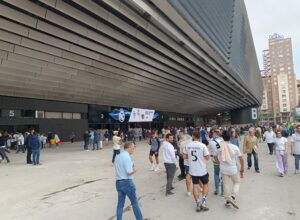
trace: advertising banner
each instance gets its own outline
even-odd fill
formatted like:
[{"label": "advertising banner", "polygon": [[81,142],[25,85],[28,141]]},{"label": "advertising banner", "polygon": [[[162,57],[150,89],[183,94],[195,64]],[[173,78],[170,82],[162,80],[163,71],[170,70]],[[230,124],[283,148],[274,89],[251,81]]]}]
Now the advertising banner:
[{"label": "advertising banner", "polygon": [[130,115],[129,122],[152,122],[154,118],[155,110],[144,109],[134,108],[133,108]]}]

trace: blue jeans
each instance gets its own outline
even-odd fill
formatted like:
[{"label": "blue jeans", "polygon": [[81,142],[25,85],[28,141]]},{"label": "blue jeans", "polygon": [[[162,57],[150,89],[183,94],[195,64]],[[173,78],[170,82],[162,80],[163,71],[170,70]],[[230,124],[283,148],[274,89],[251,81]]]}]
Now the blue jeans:
[{"label": "blue jeans", "polygon": [[40,150],[39,149],[37,150],[32,150],[32,161],[33,165],[35,165],[39,164]]},{"label": "blue jeans", "polygon": [[252,153],[248,154],[247,153],[247,158],[248,168],[251,168],[252,166],[252,154],[254,158],[254,166],[256,171],[259,171],[258,155],[254,150],[253,150]]},{"label": "blue jeans", "polygon": [[112,164],[113,163],[114,163],[116,155],[120,154],[120,150],[113,150]]},{"label": "blue jeans", "polygon": [[122,220],[123,209],[124,207],[126,196],[129,198],[131,203],[136,220],[143,220],[143,217],[140,209],[138,204],[138,200],[136,194],[136,190],[134,182],[130,179],[126,179],[124,180],[117,180],[116,183],[116,187],[118,194],[117,216],[117,220]]},{"label": "blue jeans", "polygon": [[299,165],[300,155],[295,155],[294,153],[295,161],[295,169],[298,170],[299,170]]},{"label": "blue jeans", "polygon": [[132,142],[133,142],[135,146],[136,144],[136,139],[134,135],[132,138]]},{"label": "blue jeans", "polygon": [[214,164],[214,174],[215,190],[218,191],[219,191],[219,187],[221,182],[221,192],[223,193],[224,191],[223,186],[223,182],[221,181],[220,170],[220,165],[218,165]]},{"label": "blue jeans", "polygon": [[89,141],[84,141],[84,150],[88,150]]},{"label": "blue jeans", "polygon": [[99,150],[99,142],[98,141],[94,141],[93,144],[93,150],[95,150],[95,144],[97,147],[96,149]]}]

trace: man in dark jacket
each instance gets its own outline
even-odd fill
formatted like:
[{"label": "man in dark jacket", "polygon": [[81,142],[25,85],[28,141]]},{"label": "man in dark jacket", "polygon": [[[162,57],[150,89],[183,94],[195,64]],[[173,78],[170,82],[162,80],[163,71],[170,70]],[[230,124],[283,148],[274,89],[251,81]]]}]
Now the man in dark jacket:
[{"label": "man in dark jacket", "polygon": [[99,137],[97,132],[95,129],[94,133],[93,148],[92,150],[99,150]]},{"label": "man in dark jacket", "polygon": [[28,141],[31,134],[29,134],[28,132],[26,133],[25,142],[24,140],[25,147],[27,151],[27,155],[26,160],[27,164],[32,164],[32,162],[31,158],[32,152],[28,144]]},{"label": "man in dark jacket", "polygon": [[33,130],[30,135],[28,141],[29,148],[31,149],[32,153],[32,161],[33,165],[40,165],[39,161],[40,155],[41,141],[40,141],[38,136],[37,135],[34,130]]},{"label": "man in dark jacket", "polygon": [[5,159],[6,159],[6,160],[9,165],[10,161],[7,155],[6,154],[5,149],[6,151],[6,145],[7,139],[0,130],[0,153],[1,159],[0,157],[0,162]]},{"label": "man in dark jacket", "polygon": [[84,149],[85,151],[89,151],[88,147],[89,143],[89,140],[90,136],[88,130],[86,130],[83,136],[84,144]]}]

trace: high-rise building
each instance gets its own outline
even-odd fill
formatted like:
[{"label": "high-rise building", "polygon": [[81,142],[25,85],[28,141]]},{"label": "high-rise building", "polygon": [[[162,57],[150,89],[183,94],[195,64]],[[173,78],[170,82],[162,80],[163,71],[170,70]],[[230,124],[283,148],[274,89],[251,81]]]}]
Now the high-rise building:
[{"label": "high-rise building", "polygon": [[264,95],[263,104],[260,110],[262,115],[266,116],[266,115],[270,114],[273,116],[267,118],[271,118],[279,122],[283,122],[288,121],[294,112],[296,106],[298,106],[298,96],[296,76],[294,69],[292,49],[292,43],[291,38],[284,38],[283,36],[276,34],[269,36],[269,49],[263,51],[264,70],[262,76],[264,87]]},{"label": "high-rise building", "polygon": [[298,106],[300,106],[300,80],[297,80],[297,87],[298,101]]},{"label": "high-rise building", "polygon": [[271,69],[270,66],[271,65],[270,62],[270,54],[268,48],[267,50],[263,50],[263,60],[264,68],[262,72],[262,74],[270,74]]},{"label": "high-rise building", "polygon": [[271,75],[269,74],[265,74],[263,71],[262,73],[263,91],[263,97],[262,104],[260,109],[263,114],[263,115],[267,116],[264,118],[268,118],[272,117],[273,113],[273,107],[272,90],[272,84]]}]

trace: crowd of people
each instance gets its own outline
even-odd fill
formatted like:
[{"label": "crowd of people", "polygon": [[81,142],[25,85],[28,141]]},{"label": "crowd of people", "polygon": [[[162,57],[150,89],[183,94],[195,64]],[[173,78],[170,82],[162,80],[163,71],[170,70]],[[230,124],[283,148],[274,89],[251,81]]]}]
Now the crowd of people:
[{"label": "crowd of people", "polygon": [[[300,148],[300,125],[250,126],[236,127],[205,127],[195,128],[191,127],[179,128],[164,128],[160,130],[140,129],[141,130],[132,129],[126,132],[90,129],[83,133],[84,151],[93,150],[102,150],[104,143],[108,145],[111,139],[113,146],[112,163],[116,171],[116,186],[118,194],[117,219],[122,219],[122,215],[126,196],[130,199],[135,216],[139,220],[143,219],[142,213],[139,207],[136,192],[136,188],[132,177],[136,171],[135,166],[130,157],[134,152],[137,140],[145,140],[149,146],[148,158],[151,171],[156,172],[160,171],[159,153],[162,152],[163,163],[166,173],[166,181],[165,196],[172,196],[174,192],[174,181],[176,170],[180,169],[179,181],[185,180],[187,197],[193,195],[197,212],[209,210],[207,201],[208,197],[210,176],[213,175],[214,187],[214,194],[223,196],[225,200],[225,207],[239,208],[237,200],[240,184],[240,179],[244,177],[245,165],[249,171],[254,167],[254,171],[259,174],[261,170],[259,159],[259,147],[264,140],[268,144],[269,155],[275,155],[275,163],[278,170],[278,176],[283,177],[288,173],[288,157],[290,153],[294,158],[295,174],[299,174]],[[26,159],[26,164],[40,165],[40,153],[42,148],[58,146],[60,142],[57,132],[50,132],[45,135],[32,131],[23,133],[17,132],[12,134],[0,131],[0,162],[5,160],[9,165],[10,161],[8,154],[14,149],[16,154],[27,152]],[[213,166],[213,173],[208,173],[208,164],[210,160]],[[73,131],[69,137],[72,144],[76,137]],[[242,154],[247,155],[245,163]],[[124,145],[124,151],[120,150]]]},{"label": "crowd of people", "polygon": [[41,164],[39,159],[40,155],[41,149],[48,147],[52,148],[54,146],[58,147],[61,142],[57,133],[53,132],[49,132],[46,134],[42,133],[38,133],[33,130],[29,131],[31,132],[26,132],[22,133],[22,132],[9,133],[6,131],[0,131],[0,163],[6,159],[7,164],[10,164],[10,160],[8,154],[15,150],[15,154],[22,153],[26,153],[27,151],[26,158],[26,164],[40,165]]},{"label": "crowd of people", "polygon": [[[160,131],[156,130],[150,131],[146,138],[149,148],[150,171],[159,171],[159,153],[161,148],[166,175],[166,188],[165,192],[166,196],[170,196],[174,194],[174,180],[176,171],[179,167],[180,174],[177,178],[181,180],[185,179],[187,196],[193,195],[195,202],[197,212],[210,210],[207,203],[209,175],[207,167],[210,160],[213,164],[214,195],[220,195],[225,198],[225,206],[240,209],[236,199],[240,188],[240,179],[244,177],[244,170],[246,165],[248,170],[251,170],[254,163],[254,171],[258,174],[260,173],[259,154],[259,149],[261,142],[265,141],[267,143],[270,155],[275,154],[275,162],[280,177],[284,177],[288,170],[288,154],[294,155],[295,167],[294,173],[299,174],[300,146],[300,125],[295,125],[255,126],[249,125],[241,127],[220,127],[198,128],[187,127],[185,128],[165,128]],[[131,142],[125,142],[124,147],[124,151],[119,151],[123,142],[119,132],[115,130],[114,135],[114,150],[112,162],[116,170],[116,186],[118,194],[117,219],[121,219],[126,194],[131,201],[135,217],[139,220],[143,219],[142,214],[137,202],[136,191],[132,176],[136,171],[135,166],[132,162],[130,156],[134,152],[135,144]],[[243,154],[246,154],[247,161],[244,163]]]}]

